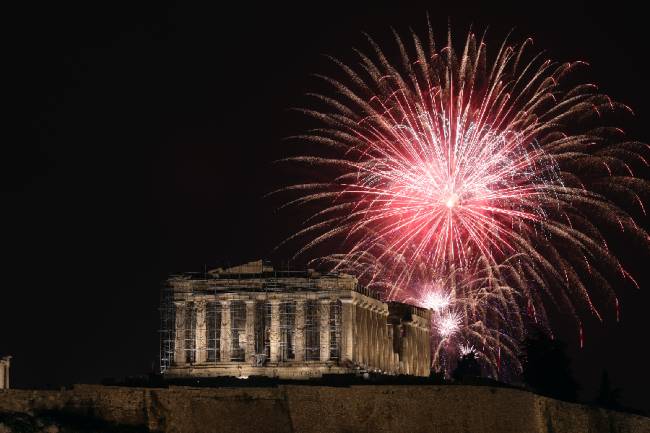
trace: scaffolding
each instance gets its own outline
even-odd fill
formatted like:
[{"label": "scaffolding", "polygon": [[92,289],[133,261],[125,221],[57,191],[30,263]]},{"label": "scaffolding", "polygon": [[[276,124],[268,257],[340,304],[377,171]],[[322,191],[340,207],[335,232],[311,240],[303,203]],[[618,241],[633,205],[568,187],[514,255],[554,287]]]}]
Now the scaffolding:
[{"label": "scaffolding", "polygon": [[307,300],[304,305],[304,316],[305,320],[304,325],[305,351],[305,361],[316,361],[320,360],[320,325],[319,302],[315,300]]},{"label": "scaffolding", "polygon": [[280,361],[286,361],[295,359],[295,324],[296,306],[295,301],[289,301],[285,302],[281,302],[279,306],[280,330],[280,351],[279,355]]},{"label": "scaffolding", "polygon": [[[205,361],[209,363],[233,361],[237,362],[250,361],[245,359],[246,347],[246,322],[247,314],[245,301],[230,301],[229,311],[224,309],[220,301],[208,301],[205,305]],[[291,361],[296,359],[296,341],[297,331],[302,331],[304,346],[304,361],[316,361],[320,360],[321,344],[321,314],[328,314],[319,310],[319,301],[306,298],[303,302],[304,314],[304,324],[300,330],[296,329],[296,300],[279,302],[279,346],[278,361]],[[163,374],[175,363],[176,328],[177,308],[173,301],[173,292],[168,288],[163,288],[160,310],[161,319],[160,340],[160,370]],[[271,357],[271,317],[272,307],[270,302],[257,300],[254,305],[253,346],[256,365],[263,366]],[[179,317],[182,321],[183,362],[190,364],[197,362],[197,307],[195,302],[187,302]],[[329,303],[329,316],[326,320],[329,327],[329,359],[337,361],[340,357],[341,331],[341,305],[339,301]],[[229,342],[229,359],[223,359],[223,342]],[[229,327],[222,329],[223,313],[229,314]],[[223,336],[224,331],[229,333]]]},{"label": "scaffolding", "polygon": [[271,304],[268,302],[263,302],[257,301],[255,307],[255,326],[254,330],[255,340],[255,344],[254,348],[256,357],[256,365],[263,365],[266,360],[270,358],[270,338],[271,316]]},{"label": "scaffolding", "polygon": [[165,285],[162,290],[159,309],[160,315],[160,328],[159,332],[160,340],[160,372],[164,374],[174,362],[175,318],[175,310],[173,300],[173,290],[169,285]]},{"label": "scaffolding", "polygon": [[329,316],[329,358],[332,360],[340,360],[341,331],[341,313],[342,307],[340,301],[330,303]]},{"label": "scaffolding", "polygon": [[196,304],[193,302],[189,302],[186,306],[184,320],[184,340],[185,362],[190,364],[196,362],[196,327],[197,315]]},{"label": "scaffolding", "polygon": [[206,346],[206,358],[207,362],[216,362],[220,361],[221,343],[221,331],[222,313],[221,302],[216,301],[206,303],[206,333],[207,337]]},{"label": "scaffolding", "polygon": [[231,326],[230,331],[231,340],[230,355],[230,361],[237,362],[245,361],[246,331],[246,307],[244,301],[232,301],[230,304],[230,322]]}]

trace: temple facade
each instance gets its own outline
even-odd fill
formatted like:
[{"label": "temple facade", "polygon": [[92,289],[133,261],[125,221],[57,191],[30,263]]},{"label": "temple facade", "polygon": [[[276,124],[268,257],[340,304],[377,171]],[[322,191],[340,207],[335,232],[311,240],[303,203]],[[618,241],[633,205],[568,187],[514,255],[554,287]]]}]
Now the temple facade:
[{"label": "temple facade", "polygon": [[172,275],[164,286],[161,307],[161,371],[166,377],[263,376],[295,379],[317,377],[327,374],[367,371],[387,374],[430,375],[430,311],[406,304],[382,301],[375,294],[359,285],[355,277],[343,274],[321,274],[314,271],[278,271],[260,260],[232,268],[214,270],[199,274]]}]

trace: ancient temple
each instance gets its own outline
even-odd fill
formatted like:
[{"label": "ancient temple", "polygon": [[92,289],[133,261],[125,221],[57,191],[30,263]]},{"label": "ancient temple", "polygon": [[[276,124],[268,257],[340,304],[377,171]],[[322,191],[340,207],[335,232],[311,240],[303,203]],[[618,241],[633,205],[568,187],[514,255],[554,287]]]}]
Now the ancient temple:
[{"label": "ancient temple", "polygon": [[161,302],[161,371],[166,377],[259,376],[299,379],[338,373],[366,372],[428,376],[430,367],[430,311],[413,306],[394,302],[384,302],[374,293],[361,286],[354,276],[336,273],[322,274],[312,270],[301,271],[277,270],[261,260],[236,267],[192,274],[173,275],[166,281]]}]

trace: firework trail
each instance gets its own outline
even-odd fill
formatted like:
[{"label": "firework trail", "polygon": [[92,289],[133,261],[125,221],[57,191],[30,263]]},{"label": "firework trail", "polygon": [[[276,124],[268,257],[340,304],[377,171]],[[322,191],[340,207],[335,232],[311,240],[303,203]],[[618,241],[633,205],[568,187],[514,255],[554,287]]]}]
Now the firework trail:
[{"label": "firework trail", "polygon": [[[340,239],[343,251],[322,259],[339,269],[356,270],[362,282],[381,288],[386,298],[406,300],[435,309],[438,344],[445,344],[457,336],[478,348],[488,347],[482,357],[494,360],[514,348],[508,339],[521,336],[523,316],[547,326],[546,306],[553,305],[577,318],[585,309],[601,320],[602,309],[619,303],[610,281],[624,279],[636,283],[609,249],[606,236],[615,227],[648,249],[649,236],[623,208],[645,216],[644,199],[648,197],[649,183],[636,175],[647,170],[650,146],[624,139],[620,129],[605,124],[607,113],[632,110],[599,92],[592,84],[565,85],[568,76],[585,62],[555,63],[539,55],[528,55],[531,39],[517,45],[505,41],[490,58],[484,41],[470,32],[460,53],[453,49],[450,31],[445,45],[438,50],[430,26],[425,42],[412,32],[408,42],[394,32],[399,58],[393,63],[369,36],[370,54],[357,50],[358,62],[354,67],[332,58],[342,73],[340,78],[318,76],[333,90],[332,94],[310,94],[318,108],[300,110],[319,121],[321,126],[293,139],[322,146],[323,152],[288,159],[332,174],[328,181],[299,184],[283,189],[299,194],[287,205],[308,205],[316,209],[305,228],[291,237],[310,238],[300,254],[329,239]],[[466,338],[473,333],[484,340]]]}]

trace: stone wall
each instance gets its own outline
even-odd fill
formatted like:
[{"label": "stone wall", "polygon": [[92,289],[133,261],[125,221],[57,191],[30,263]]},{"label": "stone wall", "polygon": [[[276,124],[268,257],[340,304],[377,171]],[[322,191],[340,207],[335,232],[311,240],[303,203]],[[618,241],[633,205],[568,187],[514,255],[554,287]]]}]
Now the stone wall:
[{"label": "stone wall", "polygon": [[562,402],[519,390],[500,388],[464,386],[409,386],[377,385],[342,387],[283,385],[273,388],[199,388],[171,387],[167,389],[128,388],[80,385],[71,390],[57,391],[0,390],[0,412],[36,413],[40,411],[57,410],[79,415],[92,416],[114,423],[136,426],[143,425],[154,431],[193,433],[216,432],[314,432],[444,432],[535,433],[650,432],[650,418],[607,411],[586,406]]}]

